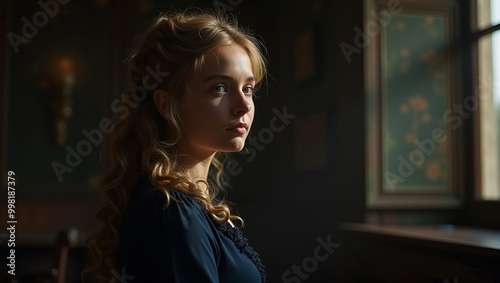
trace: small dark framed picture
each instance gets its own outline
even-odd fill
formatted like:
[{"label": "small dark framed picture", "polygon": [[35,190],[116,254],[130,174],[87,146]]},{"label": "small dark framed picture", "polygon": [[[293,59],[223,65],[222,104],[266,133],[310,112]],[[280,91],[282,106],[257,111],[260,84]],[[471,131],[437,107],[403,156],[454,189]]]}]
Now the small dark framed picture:
[{"label": "small dark framed picture", "polygon": [[294,82],[299,83],[303,82],[314,77],[317,73],[316,50],[317,38],[316,33],[314,28],[308,28],[303,31],[297,35],[293,38],[293,45],[292,50],[293,54],[293,74]]}]

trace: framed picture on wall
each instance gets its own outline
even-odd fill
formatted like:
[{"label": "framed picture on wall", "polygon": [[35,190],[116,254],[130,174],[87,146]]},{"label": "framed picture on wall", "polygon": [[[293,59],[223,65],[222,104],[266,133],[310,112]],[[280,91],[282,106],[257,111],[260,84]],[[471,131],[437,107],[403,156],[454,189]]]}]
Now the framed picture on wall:
[{"label": "framed picture on wall", "polygon": [[294,37],[293,40],[292,50],[293,54],[293,78],[296,83],[301,83],[307,80],[311,79],[317,75],[316,40],[316,33],[314,28],[308,28],[303,31]]},{"label": "framed picture on wall", "polygon": [[372,208],[434,208],[455,207],[460,204],[461,181],[459,139],[462,124],[454,106],[460,103],[460,94],[458,86],[459,68],[456,58],[456,33],[458,28],[457,7],[453,1],[424,1],[366,0],[364,4],[365,14],[363,34],[359,34],[359,41],[364,45],[366,70],[365,77],[367,113],[367,207]]}]

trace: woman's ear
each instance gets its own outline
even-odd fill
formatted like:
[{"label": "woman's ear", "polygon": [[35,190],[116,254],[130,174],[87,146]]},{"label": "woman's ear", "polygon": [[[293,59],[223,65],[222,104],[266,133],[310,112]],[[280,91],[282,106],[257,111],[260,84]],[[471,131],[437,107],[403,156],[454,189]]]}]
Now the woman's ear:
[{"label": "woman's ear", "polygon": [[158,89],[153,93],[154,102],[158,111],[162,117],[166,119],[168,122],[167,110],[167,95],[168,95],[166,91],[159,89]]}]

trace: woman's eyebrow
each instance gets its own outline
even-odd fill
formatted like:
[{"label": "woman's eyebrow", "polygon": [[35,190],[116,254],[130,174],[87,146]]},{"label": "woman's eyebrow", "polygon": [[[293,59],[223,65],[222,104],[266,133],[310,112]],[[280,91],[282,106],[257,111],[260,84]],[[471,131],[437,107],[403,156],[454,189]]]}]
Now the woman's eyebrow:
[{"label": "woman's eyebrow", "polygon": [[[204,82],[205,82],[216,79],[229,80],[234,80],[231,76],[222,74],[217,74],[210,76],[203,81]],[[251,76],[246,79],[247,82],[255,82],[255,77]]]}]

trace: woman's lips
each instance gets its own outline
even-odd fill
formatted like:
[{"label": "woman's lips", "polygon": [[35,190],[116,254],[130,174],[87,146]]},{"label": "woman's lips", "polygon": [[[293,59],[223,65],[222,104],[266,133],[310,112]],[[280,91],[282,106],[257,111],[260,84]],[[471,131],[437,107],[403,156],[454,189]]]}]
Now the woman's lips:
[{"label": "woman's lips", "polygon": [[232,127],[227,129],[229,131],[240,134],[244,134],[246,133],[248,129],[248,125],[245,123],[238,123],[238,124]]},{"label": "woman's lips", "polygon": [[228,129],[229,131],[234,132],[240,134],[245,134],[247,130],[245,129],[247,128],[241,127],[235,127],[237,128]]}]

